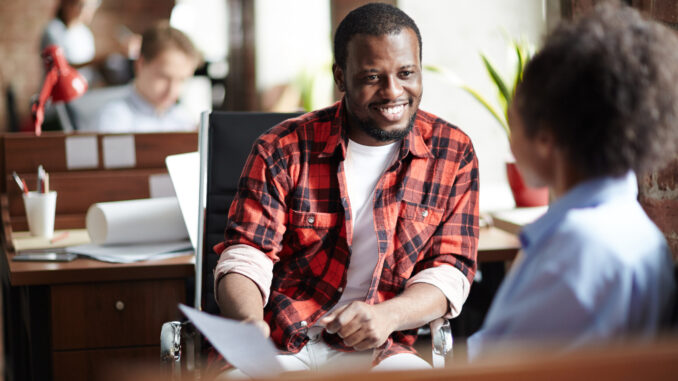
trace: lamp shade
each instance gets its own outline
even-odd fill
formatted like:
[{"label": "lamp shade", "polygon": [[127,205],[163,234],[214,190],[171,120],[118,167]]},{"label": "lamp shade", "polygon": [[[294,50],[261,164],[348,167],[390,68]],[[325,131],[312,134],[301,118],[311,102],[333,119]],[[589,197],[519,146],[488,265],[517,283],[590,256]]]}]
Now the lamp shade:
[{"label": "lamp shade", "polygon": [[36,135],[41,135],[41,127],[44,117],[44,109],[46,101],[51,98],[53,102],[68,102],[82,95],[87,91],[88,85],[86,79],[76,70],[69,65],[64,56],[62,48],[55,45],[49,45],[43,51],[42,56],[47,72],[38,100],[32,107]]}]

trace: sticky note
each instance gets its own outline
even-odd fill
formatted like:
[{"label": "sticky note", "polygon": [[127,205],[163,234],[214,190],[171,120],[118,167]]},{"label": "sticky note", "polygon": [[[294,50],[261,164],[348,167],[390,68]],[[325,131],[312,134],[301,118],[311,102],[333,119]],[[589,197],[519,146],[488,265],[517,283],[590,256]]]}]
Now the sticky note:
[{"label": "sticky note", "polygon": [[132,168],[136,166],[135,143],[134,135],[112,135],[102,137],[103,160],[104,168],[108,169],[123,168]]},{"label": "sticky note", "polygon": [[83,169],[98,168],[98,149],[96,136],[67,136],[65,140],[66,161],[67,169]]}]

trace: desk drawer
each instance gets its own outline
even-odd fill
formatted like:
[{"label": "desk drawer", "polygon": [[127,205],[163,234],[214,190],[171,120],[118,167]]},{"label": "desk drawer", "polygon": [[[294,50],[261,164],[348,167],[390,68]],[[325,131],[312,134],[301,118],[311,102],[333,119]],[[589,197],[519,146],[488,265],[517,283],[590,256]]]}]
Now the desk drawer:
[{"label": "desk drawer", "polygon": [[181,316],[176,303],[185,302],[185,284],[183,279],[156,280],[70,284],[64,285],[51,286],[52,332],[52,349],[58,350],[119,347],[124,346],[158,345],[161,326],[163,322],[177,319]]},{"label": "desk drawer", "polygon": [[[106,349],[63,351],[53,352],[53,381],[81,381],[114,380],[113,375],[120,376],[125,376],[126,371],[132,374],[140,369],[157,369],[159,365],[159,346],[146,346],[118,349]],[[131,377],[123,379],[133,380]]]}]

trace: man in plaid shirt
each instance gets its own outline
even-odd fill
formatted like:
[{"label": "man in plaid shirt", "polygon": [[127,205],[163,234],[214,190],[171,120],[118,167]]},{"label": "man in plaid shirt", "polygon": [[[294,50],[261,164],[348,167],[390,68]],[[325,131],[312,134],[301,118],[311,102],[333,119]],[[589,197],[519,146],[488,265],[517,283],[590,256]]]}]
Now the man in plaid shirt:
[{"label": "man in plaid shirt", "polygon": [[334,105],[279,124],[260,137],[253,147],[241,176],[238,194],[230,208],[224,242],[214,248],[221,256],[215,272],[217,300],[224,316],[257,323],[280,349],[283,366],[290,370],[313,369],[353,351],[372,351],[374,364],[380,369],[429,367],[414,351],[416,328],[442,316],[451,318],[459,314],[475,274],[478,233],[478,164],[470,139],[456,127],[431,114],[418,109],[422,95],[421,38],[415,22],[398,8],[384,4],[369,4],[353,10],[339,25],[334,39],[334,80],[345,97]]}]

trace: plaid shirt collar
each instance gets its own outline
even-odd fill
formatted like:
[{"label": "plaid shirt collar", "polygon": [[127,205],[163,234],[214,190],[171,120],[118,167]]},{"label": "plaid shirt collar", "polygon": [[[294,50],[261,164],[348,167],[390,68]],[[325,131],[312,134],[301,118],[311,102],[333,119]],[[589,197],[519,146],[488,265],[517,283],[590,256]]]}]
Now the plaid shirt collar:
[{"label": "plaid shirt collar", "polygon": [[[340,153],[342,159],[345,159],[348,139],[346,125],[348,124],[345,103],[345,98],[343,98],[335,104],[336,109],[335,116],[332,121],[330,135],[324,148],[319,155],[321,157],[327,157],[331,156],[336,152]],[[398,160],[403,160],[410,152],[414,157],[429,158],[433,158],[434,156],[426,144],[422,136],[421,128],[422,123],[418,113],[415,119],[414,126],[410,132],[403,140],[399,153]]]}]

